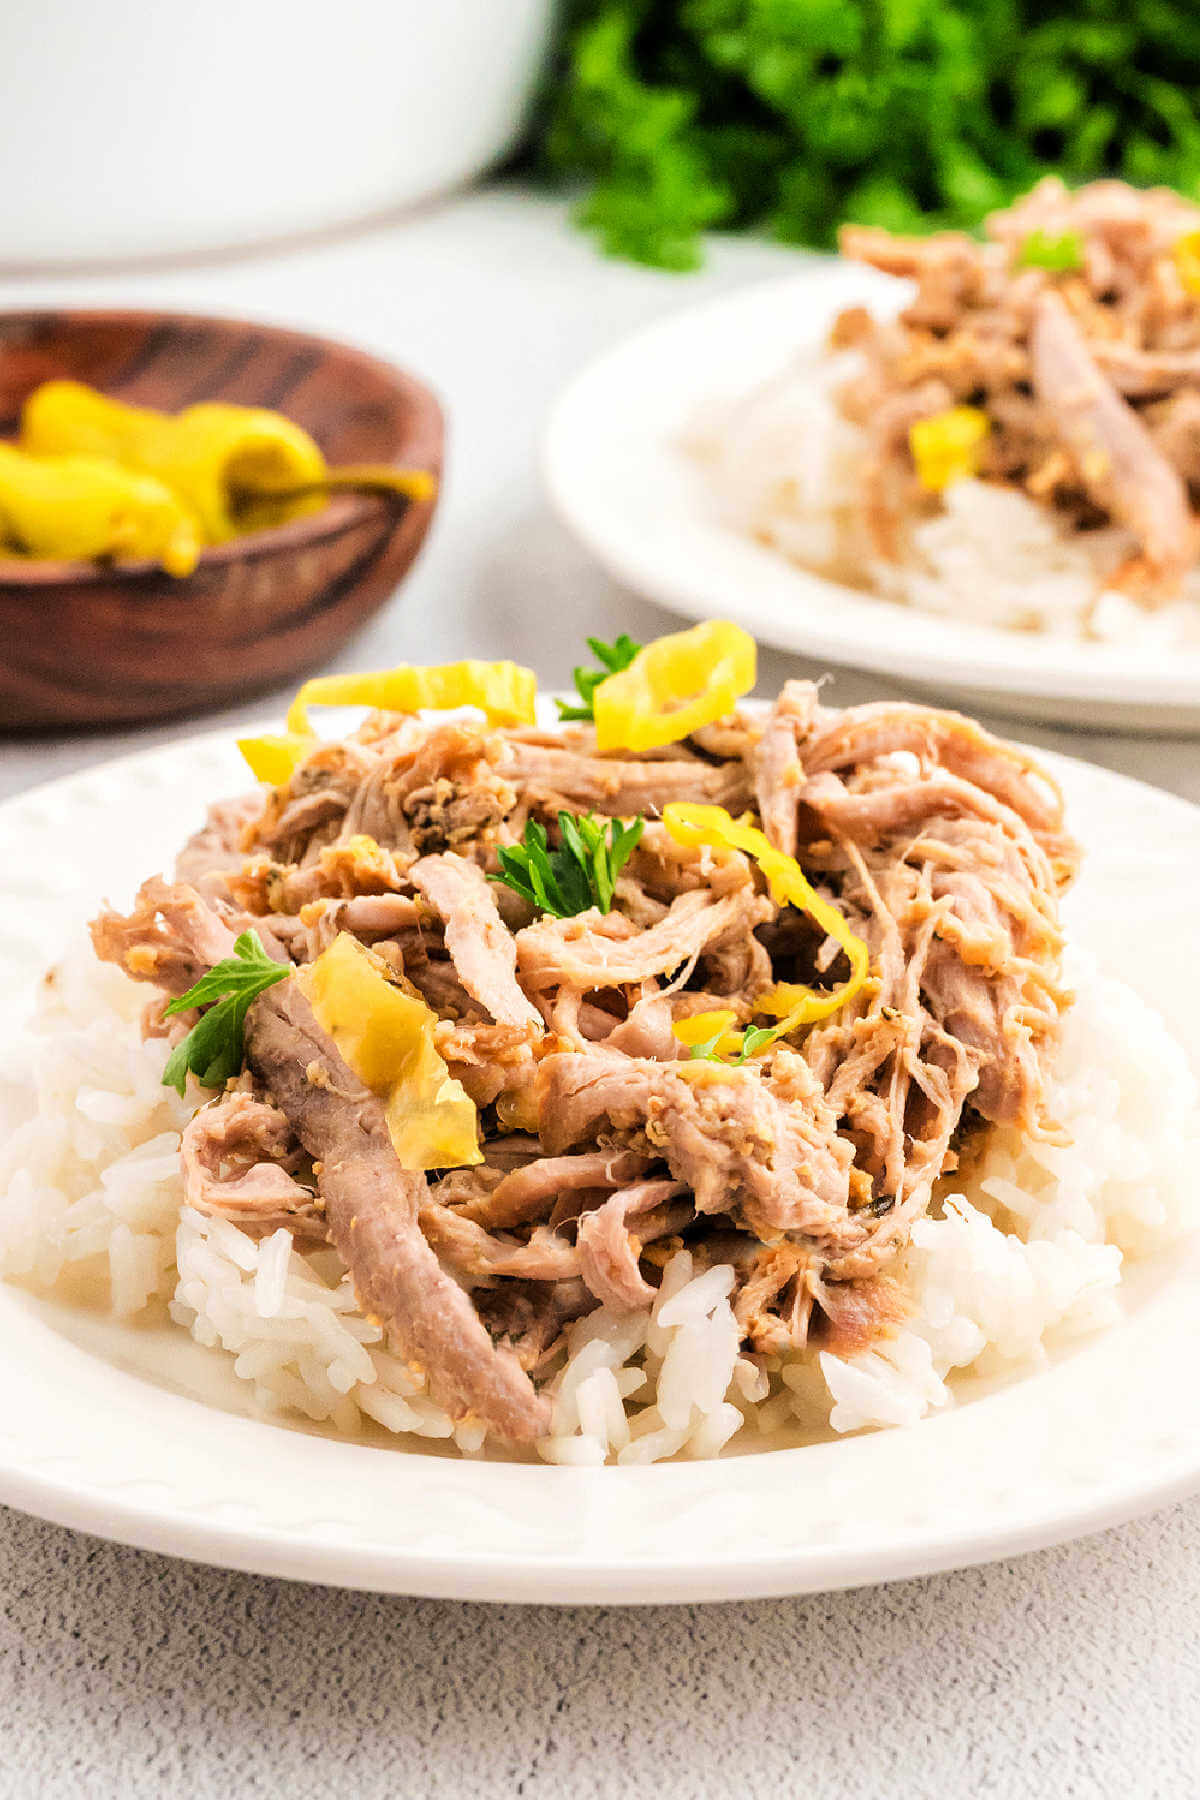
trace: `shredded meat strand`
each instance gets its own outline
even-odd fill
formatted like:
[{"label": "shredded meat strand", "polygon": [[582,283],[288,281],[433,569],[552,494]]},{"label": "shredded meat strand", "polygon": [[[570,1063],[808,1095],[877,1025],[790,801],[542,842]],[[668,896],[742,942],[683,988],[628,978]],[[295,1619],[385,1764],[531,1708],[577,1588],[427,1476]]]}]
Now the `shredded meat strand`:
[{"label": "shredded meat strand", "polygon": [[509,1350],[494,1345],[467,1295],[445,1271],[421,1231],[418,1217],[428,1192],[424,1175],[402,1169],[391,1145],[380,1100],[360,1083],[316,1021],[308,1004],[292,981],[265,991],[249,1010],[246,1039],[247,1058],[316,1164],[330,1235],[350,1270],[364,1310],[382,1319],[412,1359],[428,1371],[432,1392],[456,1414],[475,1413],[502,1436],[519,1441],[535,1438],[547,1429],[548,1409]]},{"label": "shredded meat strand", "polygon": [[195,1113],[182,1134],[181,1155],[187,1204],[204,1214],[226,1218],[259,1236],[283,1227],[300,1237],[325,1242],[327,1229],[315,1195],[288,1171],[298,1163],[298,1148],[285,1115],[275,1105],[236,1089]]},{"label": "shredded meat strand", "polygon": [[494,895],[478,866],[451,852],[421,859],[410,869],[411,881],[443,918],[447,949],[465,989],[499,1025],[529,1026],[540,1034],[541,1018],[516,981],[517,946],[498,912]]}]

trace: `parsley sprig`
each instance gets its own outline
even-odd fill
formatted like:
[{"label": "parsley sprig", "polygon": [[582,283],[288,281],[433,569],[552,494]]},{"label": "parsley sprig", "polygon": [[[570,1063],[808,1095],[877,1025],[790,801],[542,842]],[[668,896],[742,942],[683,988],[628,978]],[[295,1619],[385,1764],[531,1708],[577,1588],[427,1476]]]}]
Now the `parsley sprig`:
[{"label": "parsley sprig", "polygon": [[741,1047],[735,1054],[727,1057],[718,1053],[717,1047],[729,1031],[729,1027],[723,1024],[713,1032],[711,1037],[690,1047],[689,1056],[691,1060],[707,1060],[737,1066],[744,1064],[760,1049],[772,1041],[779,1033],[779,1027],[747,1026],[742,1035]]},{"label": "parsley sprig", "polygon": [[559,918],[573,917],[595,907],[604,914],[611,910],[616,880],[642,834],[645,821],[640,815],[629,824],[561,811],[557,815],[562,845],[551,848],[545,827],[533,818],[527,822],[521,845],[500,848],[501,873],[491,879],[504,883],[540,910]]},{"label": "parsley sprig", "polygon": [[236,939],[233,957],[220,961],[190,989],[165,1008],[167,1018],[200,1005],[208,1008],[166,1061],[162,1081],[184,1096],[187,1072],[191,1071],[205,1087],[220,1087],[242,1068],[244,1022],[250,1005],[265,990],[288,976],[290,969],[269,957],[255,931],[249,929]]},{"label": "parsley sprig", "polygon": [[612,644],[591,636],[585,641],[602,668],[594,670],[576,666],[573,672],[574,682],[579,698],[578,703],[557,701],[560,721],[591,721],[594,717],[594,690],[610,676],[627,668],[643,646],[623,632]]}]

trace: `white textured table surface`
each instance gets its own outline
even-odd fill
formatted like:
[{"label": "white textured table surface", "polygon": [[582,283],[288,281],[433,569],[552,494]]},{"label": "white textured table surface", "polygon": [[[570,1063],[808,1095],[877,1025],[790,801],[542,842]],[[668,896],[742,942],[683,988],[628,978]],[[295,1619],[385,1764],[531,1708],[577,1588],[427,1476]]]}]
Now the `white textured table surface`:
[{"label": "white textured table surface", "polygon": [[[1195,1795],[1200,1788],[1200,1500],[1092,1540],[988,1569],[827,1598],[679,1610],[526,1610],[372,1598],[187,1567],[0,1512],[0,1795],[473,1795],[854,1797]],[[0,283],[0,304],[160,304],[260,315],[356,339],[430,377],[446,401],[451,426],[445,499],[425,553],[400,596],[342,657],[343,667],[505,653],[537,666],[546,684],[565,682],[587,631],[668,629],[668,615],[615,588],[555,525],[540,496],[535,458],[542,417],[556,389],[583,360],[652,316],[786,267],[787,254],[765,245],[719,244],[704,275],[684,281],[602,261],[565,228],[559,207],[496,190],[450,203],[365,236],[261,259],[134,276]],[[1200,742],[1021,729],[1023,734],[1200,799]],[[0,744],[0,795],[173,734],[165,729]],[[834,698],[860,700],[882,684],[843,675]],[[765,690],[799,665],[765,655]],[[229,720],[271,711],[262,700]]]}]

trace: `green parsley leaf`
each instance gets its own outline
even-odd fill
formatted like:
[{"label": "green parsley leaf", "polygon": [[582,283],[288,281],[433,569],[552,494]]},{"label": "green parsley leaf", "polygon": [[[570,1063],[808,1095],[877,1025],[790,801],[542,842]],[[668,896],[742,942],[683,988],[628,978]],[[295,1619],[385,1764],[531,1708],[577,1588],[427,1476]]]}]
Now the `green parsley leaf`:
[{"label": "green parsley leaf", "polygon": [[189,1070],[205,1087],[220,1087],[242,1068],[244,1022],[251,1003],[266,989],[287,978],[291,970],[268,956],[256,932],[249,929],[236,939],[233,956],[218,963],[190,989],[164,1008],[168,1017],[201,1005],[208,1008],[166,1061],[162,1081],[183,1096]]},{"label": "green parsley leaf", "polygon": [[588,646],[602,667],[596,671],[577,666],[572,673],[579,698],[579,703],[557,701],[560,721],[591,721],[594,717],[594,690],[611,675],[620,672],[629,666],[643,646],[623,632],[612,645],[592,636],[587,639]]},{"label": "green parsley leaf", "polygon": [[537,820],[528,820],[521,845],[500,848],[501,873],[490,878],[508,886],[541,911],[560,918],[573,917],[594,907],[606,914],[611,910],[616,880],[643,833],[644,819],[640,816],[629,823],[560,811],[557,816],[562,845],[551,848],[545,827]]},{"label": "green parsley leaf", "polygon": [[739,1063],[745,1063],[760,1049],[765,1047],[777,1038],[781,1029],[777,1026],[760,1027],[751,1025],[745,1029],[742,1048],[735,1060]]},{"label": "green parsley leaf", "polygon": [[1058,236],[1051,236],[1037,228],[1028,234],[1021,244],[1016,260],[1017,267],[1038,267],[1053,273],[1067,273],[1083,268],[1083,257],[1081,241],[1078,233],[1069,231]]},{"label": "green parsley leaf", "polygon": [[742,1066],[780,1034],[780,1026],[770,1026],[764,1027],[751,1025],[744,1028],[742,1045],[737,1053],[727,1058],[717,1053],[717,1046],[730,1028],[722,1026],[707,1040],[692,1046],[689,1053],[691,1059],[708,1060],[733,1066]]}]

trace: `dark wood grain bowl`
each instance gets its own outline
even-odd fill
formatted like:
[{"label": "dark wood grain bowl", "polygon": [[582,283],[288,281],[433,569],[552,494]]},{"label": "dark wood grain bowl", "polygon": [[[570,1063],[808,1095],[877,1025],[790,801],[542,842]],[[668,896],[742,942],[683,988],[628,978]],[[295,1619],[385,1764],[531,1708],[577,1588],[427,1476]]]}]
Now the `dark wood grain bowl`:
[{"label": "dark wood grain bowl", "polygon": [[[193,575],[176,580],[151,563],[109,565],[0,559],[0,730],[131,723],[214,707],[319,666],[389,598],[415,558],[431,522],[435,501],[413,503],[390,497],[341,494],[315,514],[205,550]],[[288,416],[312,434],[330,463],[381,462],[441,472],[443,417],[436,396],[416,378],[345,345],[281,328],[219,318],[133,311],[0,312],[0,435],[15,435],[22,403],[31,390],[51,377],[73,377],[131,403],[174,411],[203,399],[269,407]]]}]

